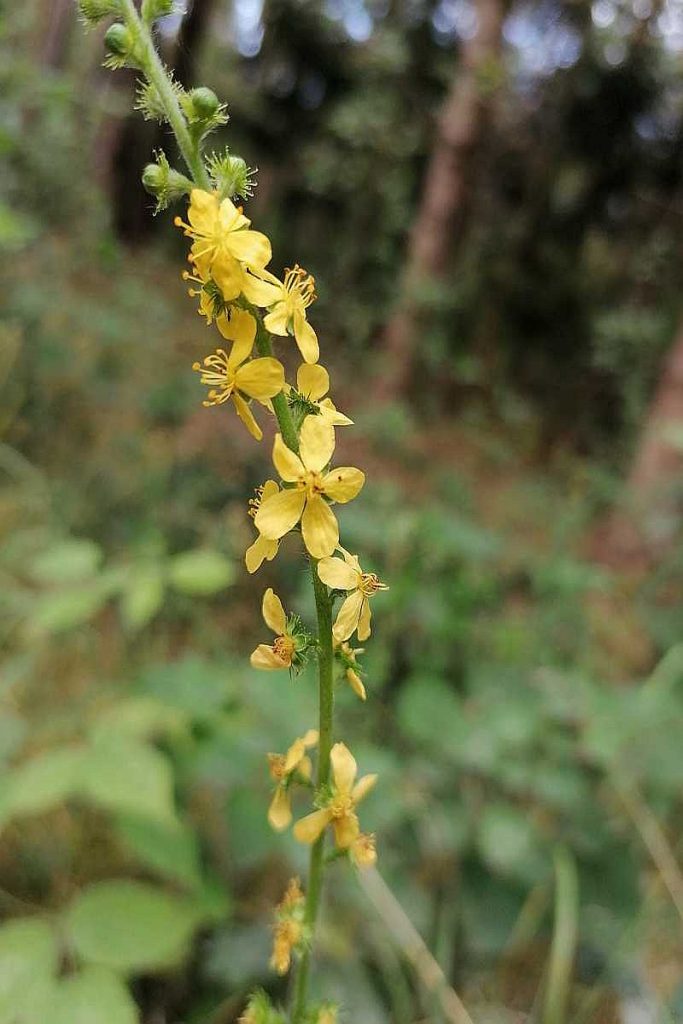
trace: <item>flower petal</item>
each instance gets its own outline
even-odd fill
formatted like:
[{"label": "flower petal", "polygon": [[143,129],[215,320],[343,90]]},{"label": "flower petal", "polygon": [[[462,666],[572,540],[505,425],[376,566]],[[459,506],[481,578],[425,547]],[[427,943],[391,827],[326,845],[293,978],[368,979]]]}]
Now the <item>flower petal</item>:
[{"label": "flower petal", "polygon": [[288,750],[285,756],[284,772],[288,774],[297,766],[303,757],[306,750],[303,738],[297,738]]},{"label": "flower petal", "polygon": [[273,304],[279,299],[281,293],[281,289],[245,271],[242,284],[242,291],[247,300],[254,305],[261,307],[267,307]]},{"label": "flower petal", "polygon": [[250,663],[253,668],[264,670],[281,670],[289,667],[289,662],[285,661],[276,655],[272,647],[261,643],[252,653],[250,659]]},{"label": "flower petal", "polygon": [[319,401],[329,390],[330,383],[328,371],[321,365],[317,363],[313,364],[305,363],[299,366],[297,373],[297,391],[312,401]]},{"label": "flower petal", "polygon": [[323,558],[331,555],[339,541],[339,530],[337,520],[329,506],[320,496],[315,495],[306,501],[301,521],[302,534],[305,546],[310,554],[315,558]]},{"label": "flower petal", "polygon": [[272,456],[274,465],[281,477],[285,482],[293,483],[305,475],[305,469],[300,459],[284,442],[279,432],[275,437]]},{"label": "flower petal", "polygon": [[365,474],[359,469],[352,467],[338,467],[326,474],[323,480],[324,493],[333,500],[340,503],[345,503],[355,498],[362,488],[365,481]]},{"label": "flower petal", "polygon": [[278,786],[275,791],[273,798],[268,811],[268,820],[271,826],[277,831],[281,831],[287,828],[292,821],[291,800],[288,791],[282,786]]},{"label": "flower petal", "polygon": [[272,588],[268,588],[264,594],[262,604],[262,612],[264,620],[269,627],[277,636],[281,636],[285,634],[287,626],[287,618],[282,604],[279,598],[274,592]]},{"label": "flower petal", "polygon": [[320,416],[316,415],[305,416],[300,433],[300,458],[306,469],[312,472],[321,472],[328,463],[334,451],[335,443],[334,428]]},{"label": "flower petal", "polygon": [[271,398],[280,393],[285,383],[284,368],[279,361],[271,357],[264,357],[254,359],[240,366],[235,373],[235,386],[251,397],[261,400]]},{"label": "flower petal", "polygon": [[330,398],[326,398],[319,402],[320,415],[334,426],[338,426],[353,425],[353,421],[344,414],[337,410]]},{"label": "flower petal", "polygon": [[296,823],[293,830],[294,835],[297,840],[304,843],[311,844],[315,842],[329,823],[332,817],[329,809],[325,808],[316,811],[308,815]]},{"label": "flower petal", "polygon": [[348,849],[358,837],[360,833],[360,828],[358,819],[355,813],[349,813],[338,819],[333,822],[333,826],[336,844],[339,849]]},{"label": "flower petal", "polygon": [[356,589],[359,583],[359,574],[341,558],[327,557],[320,560],[317,567],[319,577],[327,586],[333,589],[346,590]]},{"label": "flower petal", "polygon": [[304,491],[288,489],[282,491],[263,502],[255,517],[255,526],[267,539],[278,540],[291,530],[300,519],[306,499]]},{"label": "flower petal", "polygon": [[357,764],[355,759],[344,743],[340,742],[333,745],[330,755],[333,778],[335,787],[340,794],[350,795],[357,772]]},{"label": "flower petal", "polygon": [[251,230],[232,231],[225,240],[224,245],[234,257],[254,270],[262,269],[270,260],[272,256],[271,242],[263,233]]},{"label": "flower petal", "polygon": [[220,203],[218,211],[218,217],[220,228],[223,233],[230,233],[249,226],[251,222],[244,215],[240,209],[236,207],[232,200],[226,197]]},{"label": "flower petal", "polygon": [[371,633],[370,620],[371,622],[371,612],[370,603],[366,595],[361,606],[358,624],[358,638],[360,642],[367,640]]},{"label": "flower petal", "polygon": [[219,202],[216,195],[200,189],[193,189],[190,194],[190,203],[188,209],[188,220],[191,226],[200,234],[208,234],[212,233],[219,214]]},{"label": "flower petal", "polygon": [[314,729],[310,729],[304,734],[303,741],[306,748],[314,746],[318,743],[319,735],[318,730]]},{"label": "flower petal", "polygon": [[360,590],[354,590],[344,601],[340,609],[333,627],[333,633],[335,640],[342,642],[349,639],[358,625],[359,619],[361,612],[364,596]]},{"label": "flower petal", "polygon": [[365,686],[357,673],[353,669],[349,668],[346,671],[346,678],[354,693],[363,701],[365,701],[367,696]]},{"label": "flower petal", "polygon": [[211,263],[211,274],[222,295],[224,301],[228,302],[238,297],[241,292],[244,274],[242,267],[229,253],[220,253]]},{"label": "flower petal", "polygon": [[264,560],[271,561],[277,553],[279,542],[276,540],[268,540],[260,534],[245,553],[245,564],[248,571],[251,574],[255,573],[261,566]]},{"label": "flower petal", "polygon": [[279,301],[264,319],[264,327],[271,333],[280,336],[286,336],[288,332],[289,314],[286,302]]},{"label": "flower petal", "polygon": [[247,311],[232,307],[229,317],[223,314],[216,318],[216,325],[224,338],[234,342],[228,361],[229,368],[234,369],[246,360],[251,353],[256,333],[256,322],[253,316]]},{"label": "flower petal", "polygon": [[295,339],[302,356],[306,363],[315,364],[319,357],[319,346],[316,334],[313,328],[307,321],[304,313],[298,309],[294,311],[293,324]]},{"label": "flower petal", "polygon": [[258,441],[262,440],[263,434],[248,405],[240,395],[233,393],[231,397],[236,409],[237,414],[245,425],[252,436]]},{"label": "flower petal", "polygon": [[352,794],[352,798],[354,805],[359,803],[370,791],[376,783],[378,777],[377,774],[368,774],[360,779],[353,789]]}]

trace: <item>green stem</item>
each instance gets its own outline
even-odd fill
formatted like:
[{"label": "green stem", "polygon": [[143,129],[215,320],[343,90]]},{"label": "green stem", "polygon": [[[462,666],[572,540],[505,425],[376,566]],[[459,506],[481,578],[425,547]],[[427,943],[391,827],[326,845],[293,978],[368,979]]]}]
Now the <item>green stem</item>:
[{"label": "green stem", "polygon": [[[296,454],[299,450],[299,441],[298,436],[285,394],[281,392],[271,400],[284,442]],[[255,345],[261,357],[273,357],[273,352],[269,334],[263,326],[259,314],[252,308],[252,313],[256,316],[257,330]]]},{"label": "green stem", "polygon": [[[327,588],[318,577],[316,559],[310,558],[318,624],[319,721],[318,762],[317,784],[318,790],[329,782],[334,702],[333,676],[332,602]],[[318,913],[325,864],[324,857],[325,831],[311,848],[304,920],[310,931],[312,940]],[[299,964],[294,989],[291,1024],[301,1024],[306,1008],[311,953],[310,946],[304,951]]]},{"label": "green stem", "polygon": [[155,47],[149,28],[140,17],[132,0],[124,0],[124,15],[127,23],[144,45],[145,57],[142,69],[150,83],[155,87],[163,105],[168,122],[174,134],[182,155],[196,185],[205,190],[211,190],[211,183],[196,142],[192,138],[176,95],[172,87],[169,75]]},{"label": "green stem", "polygon": [[[316,558],[309,557],[312,575],[317,618],[319,694],[319,724],[317,789],[326,786],[329,780],[332,739],[334,702],[333,679],[334,657],[332,627],[332,601],[329,591],[318,576]],[[325,836],[324,832],[311,848],[304,920],[310,931],[311,943],[318,914],[325,865],[324,854]],[[301,1024],[306,1008],[311,954],[309,946],[302,955],[294,984],[291,1016],[292,1024]],[[285,395],[281,392],[272,402],[284,442],[294,453],[299,451],[299,438]],[[273,355],[270,337],[257,314],[254,310],[257,322],[256,347],[261,357],[269,357]]]}]

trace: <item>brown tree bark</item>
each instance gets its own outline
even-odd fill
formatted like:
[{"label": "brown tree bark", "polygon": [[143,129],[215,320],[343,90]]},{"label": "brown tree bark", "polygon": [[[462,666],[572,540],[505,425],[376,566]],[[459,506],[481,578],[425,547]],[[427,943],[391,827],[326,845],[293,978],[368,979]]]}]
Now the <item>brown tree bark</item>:
[{"label": "brown tree bark", "polygon": [[682,315],[672,345],[664,362],[660,378],[648,411],[625,486],[623,500],[596,536],[596,557],[602,562],[620,567],[645,568],[647,564],[665,555],[680,532],[683,509],[681,493],[683,486],[683,319]]},{"label": "brown tree bark", "polygon": [[495,68],[501,49],[502,28],[507,8],[506,0],[476,0],[478,27],[474,37],[464,43],[453,84],[438,118],[435,144],[427,167],[420,201],[409,237],[399,303],[385,328],[382,344],[382,376],[378,383],[378,396],[385,400],[400,397],[405,391],[414,362],[414,342],[420,325],[421,313],[418,294],[421,283],[431,278],[442,277],[446,269],[456,225],[463,222],[471,181],[474,159],[487,122],[492,100],[491,91],[484,84],[486,78]]}]

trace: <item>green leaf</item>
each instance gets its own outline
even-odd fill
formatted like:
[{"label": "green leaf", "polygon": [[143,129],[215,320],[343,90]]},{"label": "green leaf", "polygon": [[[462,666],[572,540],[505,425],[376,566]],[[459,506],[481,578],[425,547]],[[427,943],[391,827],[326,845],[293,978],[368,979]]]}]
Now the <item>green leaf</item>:
[{"label": "green leaf", "polygon": [[66,978],[59,983],[54,994],[54,1001],[50,1016],[50,1024],[138,1024],[140,1019],[137,1008],[125,984],[115,973],[102,967],[88,966],[78,973]]},{"label": "green leaf", "polygon": [[79,775],[82,769],[84,754],[84,750],[79,748],[59,748],[40,755],[21,765],[9,774],[3,805],[4,817],[26,814],[39,814],[60,804],[75,792]]},{"label": "green leaf", "polygon": [[526,813],[510,805],[499,803],[488,806],[483,812],[479,825],[477,842],[483,859],[493,871],[504,876],[517,877],[527,880],[538,880],[544,873],[543,861],[538,847],[536,832]]},{"label": "green leaf", "polygon": [[44,594],[38,601],[31,615],[31,626],[41,632],[54,633],[65,632],[89,621],[100,611],[107,601],[109,596],[108,589],[101,587],[99,580],[86,586],[73,586],[69,589]]},{"label": "green leaf", "polygon": [[401,691],[398,704],[398,719],[403,732],[412,740],[432,746],[436,744],[445,749],[455,749],[464,738],[466,733],[465,721],[458,698],[448,686],[437,677],[412,677]]},{"label": "green leaf", "polygon": [[117,826],[120,837],[134,855],[147,865],[160,873],[193,889],[201,885],[201,874],[197,838],[190,828],[179,822],[173,825],[134,816],[124,816],[119,819]]},{"label": "green leaf", "polygon": [[29,574],[34,581],[43,584],[69,584],[94,577],[102,561],[102,551],[94,541],[83,539],[72,539],[54,545],[38,555],[29,565]]},{"label": "green leaf", "polygon": [[79,790],[81,795],[107,810],[145,816],[160,821],[173,822],[175,818],[172,769],[166,757],[155,748],[113,731],[110,735],[98,735],[86,753],[81,768]]},{"label": "green leaf", "polygon": [[162,606],[165,586],[164,575],[159,567],[153,565],[138,568],[126,582],[121,599],[121,612],[124,625],[131,630],[137,630],[144,626],[151,620]]},{"label": "green leaf", "polygon": [[169,569],[169,579],[172,586],[181,593],[192,595],[212,595],[232,583],[235,575],[233,565],[222,553],[208,549],[199,549],[180,554],[171,559]]},{"label": "green leaf", "polygon": [[167,968],[181,962],[201,917],[189,900],[182,900],[148,884],[131,881],[110,881],[95,884],[80,894],[69,909],[65,923],[71,941],[76,951],[84,960],[124,972],[138,972]]},{"label": "green leaf", "polygon": [[35,1020],[46,1020],[46,1016],[38,1012],[48,998],[57,969],[58,953],[54,932],[46,922],[34,918],[11,920],[0,927],[0,1024],[35,1024]]}]

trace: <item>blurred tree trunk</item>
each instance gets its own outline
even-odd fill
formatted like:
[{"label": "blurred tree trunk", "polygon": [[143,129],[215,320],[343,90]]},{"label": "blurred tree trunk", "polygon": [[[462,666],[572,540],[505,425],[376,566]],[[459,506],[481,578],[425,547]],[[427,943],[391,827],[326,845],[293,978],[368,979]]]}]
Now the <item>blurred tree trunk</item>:
[{"label": "blurred tree trunk", "polygon": [[613,565],[645,568],[647,564],[666,555],[679,534],[683,515],[683,315],[671,348],[664,362],[663,369],[642,429],[625,487],[624,501],[598,533],[596,547],[599,560]]},{"label": "blurred tree trunk", "polygon": [[435,144],[426,171],[421,198],[409,237],[399,301],[386,327],[382,341],[382,369],[378,387],[378,396],[384,400],[400,397],[406,390],[414,364],[414,345],[421,319],[420,303],[418,295],[421,284],[429,279],[443,277],[451,251],[455,228],[463,223],[471,181],[474,159],[490,113],[492,98],[491,79],[495,78],[501,47],[502,28],[507,8],[506,0],[476,0],[478,27],[475,37],[464,42],[452,86],[438,118]]},{"label": "blurred tree trunk", "polygon": [[46,27],[42,45],[42,60],[45,65],[52,68],[61,68],[64,64],[71,28],[73,24],[75,7],[74,0],[47,0],[41,7],[43,21]]},{"label": "blurred tree trunk", "polygon": [[[143,120],[137,111],[118,124],[115,140],[110,139],[112,168],[112,192],[114,207],[114,223],[119,235],[129,241],[139,242],[151,233],[153,226],[150,210],[152,201],[141,184],[141,171],[157,148],[162,148],[168,136],[163,126]],[[171,53],[167,59],[177,81],[186,88],[195,84],[197,57],[209,28],[216,0],[194,0],[183,19]]]}]

